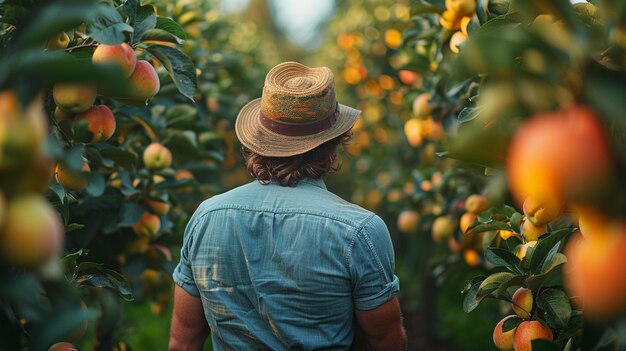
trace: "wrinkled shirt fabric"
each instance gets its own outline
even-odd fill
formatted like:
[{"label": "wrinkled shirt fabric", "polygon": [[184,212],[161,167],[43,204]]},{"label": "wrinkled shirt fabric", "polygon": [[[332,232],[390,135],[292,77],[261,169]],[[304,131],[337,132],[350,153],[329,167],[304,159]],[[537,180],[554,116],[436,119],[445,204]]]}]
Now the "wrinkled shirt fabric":
[{"label": "wrinkled shirt fabric", "polygon": [[394,253],[388,230],[381,218],[369,211],[348,202],[328,191],[322,180],[306,178],[295,187],[284,187],[274,183],[264,184],[255,181],[204,201],[194,213],[185,231],[180,261],[173,274],[174,282],[192,295],[200,297],[211,333],[213,350],[348,350],[354,338],[354,310],[372,310],[390,300],[399,290],[399,280],[394,274]]}]

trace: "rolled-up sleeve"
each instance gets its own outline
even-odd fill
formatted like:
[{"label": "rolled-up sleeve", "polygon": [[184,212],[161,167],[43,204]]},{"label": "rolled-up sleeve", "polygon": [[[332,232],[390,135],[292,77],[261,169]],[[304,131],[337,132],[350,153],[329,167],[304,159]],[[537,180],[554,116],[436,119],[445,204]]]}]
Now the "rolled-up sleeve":
[{"label": "rolled-up sleeve", "polygon": [[189,249],[192,244],[194,235],[194,231],[197,226],[191,220],[186,229],[184,235],[182,248],[181,249],[180,260],[173,273],[173,281],[191,295],[195,296],[199,296],[200,294],[199,290],[196,285],[191,267],[189,253]]},{"label": "rolled-up sleeve", "polygon": [[380,217],[374,215],[360,230],[355,233],[350,258],[350,271],[353,288],[353,297],[354,305],[357,310],[371,310],[383,305],[399,292],[399,281],[394,272],[395,265],[393,247],[387,227]]}]

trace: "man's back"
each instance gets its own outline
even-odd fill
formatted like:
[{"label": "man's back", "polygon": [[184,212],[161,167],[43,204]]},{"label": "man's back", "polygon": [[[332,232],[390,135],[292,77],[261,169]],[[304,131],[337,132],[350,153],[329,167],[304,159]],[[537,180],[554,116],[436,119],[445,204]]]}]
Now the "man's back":
[{"label": "man's back", "polygon": [[308,350],[312,349],[345,350],[351,346],[354,330],[354,309],[371,310],[388,301],[398,290],[398,280],[393,274],[393,250],[385,224],[374,214],[339,198],[326,190],[323,181],[306,178],[295,187],[285,187],[274,184],[262,185],[255,181],[204,202],[195,213],[187,228],[181,261],[174,275],[177,284],[191,294],[200,296],[216,350],[233,349]]}]

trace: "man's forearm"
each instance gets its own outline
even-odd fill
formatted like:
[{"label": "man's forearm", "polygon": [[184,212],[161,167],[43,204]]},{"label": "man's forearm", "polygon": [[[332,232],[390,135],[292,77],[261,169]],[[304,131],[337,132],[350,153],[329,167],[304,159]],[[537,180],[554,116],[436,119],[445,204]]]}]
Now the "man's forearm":
[{"label": "man's forearm", "polygon": [[192,333],[191,331],[193,327],[197,328],[197,326],[193,326],[192,328],[184,327],[183,323],[181,323],[174,318],[172,321],[172,327],[170,332],[169,347],[169,351],[195,351],[202,350],[209,334],[209,328],[201,329],[195,329]]},{"label": "man's forearm", "polygon": [[178,286],[175,286],[173,316],[170,331],[169,351],[198,351],[202,349],[209,334],[210,330],[203,313],[203,309],[200,298],[191,295]]}]

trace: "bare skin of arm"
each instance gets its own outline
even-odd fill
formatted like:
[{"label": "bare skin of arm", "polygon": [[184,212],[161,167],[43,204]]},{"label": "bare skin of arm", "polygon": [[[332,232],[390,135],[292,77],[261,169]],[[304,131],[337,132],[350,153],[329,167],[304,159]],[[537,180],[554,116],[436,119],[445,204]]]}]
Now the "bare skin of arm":
[{"label": "bare skin of arm", "polygon": [[204,344],[209,334],[210,330],[205,318],[201,298],[191,295],[179,286],[175,285],[173,314],[170,332],[169,347],[169,351],[195,351],[202,350]]},{"label": "bare skin of arm", "polygon": [[365,351],[401,351],[406,350],[407,338],[402,322],[401,312],[399,303],[396,296],[384,304],[373,310],[362,311],[356,310],[355,315],[357,324],[355,332],[355,339],[352,350]]}]

